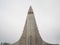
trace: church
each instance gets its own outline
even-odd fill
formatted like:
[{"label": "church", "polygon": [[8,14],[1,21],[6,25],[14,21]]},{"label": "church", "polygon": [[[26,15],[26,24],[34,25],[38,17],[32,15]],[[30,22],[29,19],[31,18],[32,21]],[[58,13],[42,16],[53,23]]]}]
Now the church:
[{"label": "church", "polygon": [[35,19],[33,10],[31,6],[30,7],[28,11],[27,17],[24,28],[23,33],[20,39],[16,42],[12,44],[3,44],[6,45],[59,45],[57,44],[51,44],[47,42],[44,41],[41,37],[39,33],[37,25]]}]

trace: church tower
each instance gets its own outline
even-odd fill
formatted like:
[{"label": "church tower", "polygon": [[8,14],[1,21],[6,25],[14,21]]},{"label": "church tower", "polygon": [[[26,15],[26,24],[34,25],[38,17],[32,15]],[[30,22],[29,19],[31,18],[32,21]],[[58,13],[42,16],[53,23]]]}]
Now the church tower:
[{"label": "church tower", "polygon": [[42,44],[42,40],[39,34],[38,30],[35,19],[32,7],[30,6],[27,17],[24,28],[23,33],[20,40],[13,45],[41,45]]},{"label": "church tower", "polygon": [[[27,17],[24,28],[23,33],[21,37],[16,43],[10,45],[53,45],[53,44],[49,44],[44,42],[41,37],[39,33],[35,19],[33,10],[31,6],[29,7],[31,8],[29,8]],[[54,45],[55,45],[56,44],[54,44]]]}]

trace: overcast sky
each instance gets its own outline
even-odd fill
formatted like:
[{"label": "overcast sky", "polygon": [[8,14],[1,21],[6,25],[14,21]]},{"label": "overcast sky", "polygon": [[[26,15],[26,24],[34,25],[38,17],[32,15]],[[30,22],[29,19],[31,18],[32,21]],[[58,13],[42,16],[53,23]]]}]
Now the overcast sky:
[{"label": "overcast sky", "polygon": [[0,0],[0,42],[4,42],[13,43],[17,41],[18,41],[21,36],[23,31],[26,18],[28,10],[30,6],[31,5],[33,9],[35,15],[36,21],[39,31],[40,34],[43,40],[50,43],[60,43],[60,0]]}]

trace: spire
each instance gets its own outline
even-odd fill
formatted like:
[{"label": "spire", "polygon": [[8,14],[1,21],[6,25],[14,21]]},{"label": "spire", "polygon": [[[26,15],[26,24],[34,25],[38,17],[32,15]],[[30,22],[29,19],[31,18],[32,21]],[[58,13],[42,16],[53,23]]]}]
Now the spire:
[{"label": "spire", "polygon": [[40,35],[39,34],[39,33],[35,19],[33,12],[33,10],[31,6],[29,7],[31,8],[29,8],[27,17],[26,22],[24,28],[23,33],[21,37],[18,42],[17,42],[13,45],[42,45],[42,39]]},{"label": "spire", "polygon": [[30,7],[28,13],[29,14],[33,14],[33,10],[31,6]]},{"label": "spire", "polygon": [[35,17],[34,16],[32,7],[30,5],[30,8],[29,8],[27,17],[26,22],[25,24],[23,33],[19,42],[20,42],[20,45],[41,45],[42,44],[42,40],[40,34],[39,36],[39,32],[36,24]]}]

